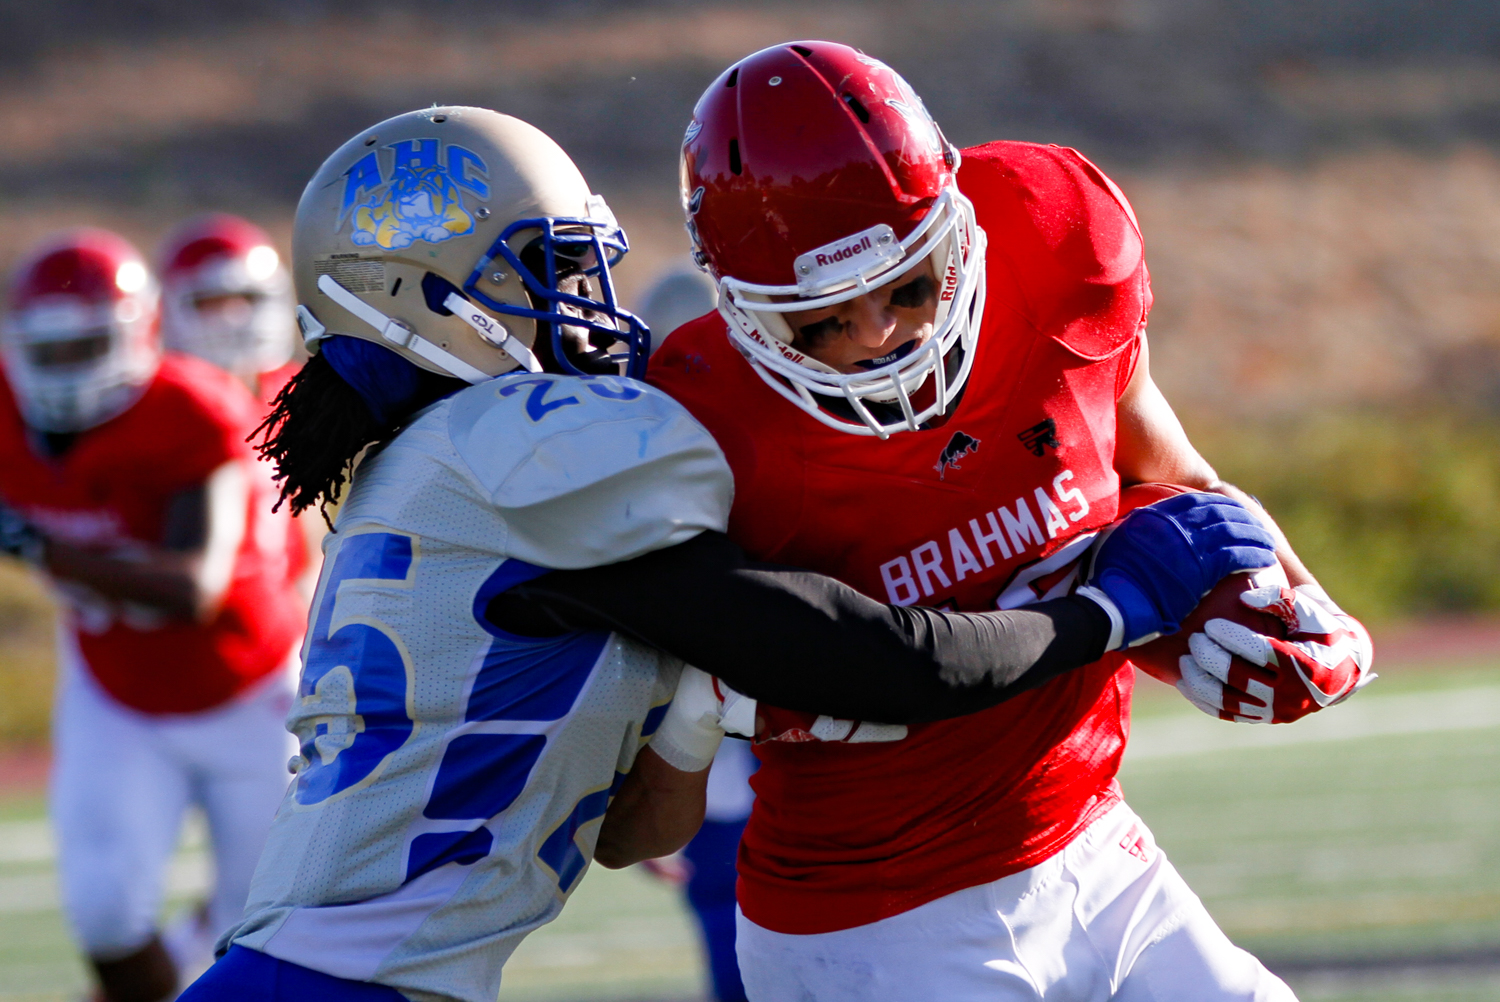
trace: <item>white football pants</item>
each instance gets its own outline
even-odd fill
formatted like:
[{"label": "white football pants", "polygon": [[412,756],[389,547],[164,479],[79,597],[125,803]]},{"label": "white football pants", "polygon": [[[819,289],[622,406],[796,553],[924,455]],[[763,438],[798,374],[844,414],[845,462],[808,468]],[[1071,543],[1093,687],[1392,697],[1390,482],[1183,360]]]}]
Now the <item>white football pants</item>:
[{"label": "white football pants", "polygon": [[1217,1002],[1231,1000],[1297,1002],[1290,989],[1249,954],[1231,943],[1165,857],[1135,813],[1122,803],[1090,826],[1062,851],[1035,867],[985,885],[964,889],[896,916],[854,928],[816,935],[777,934],[739,916],[737,945],[742,976],[751,1002],[1105,1002]]},{"label": "white football pants", "polygon": [[122,705],[102,690],[81,663],[69,637],[59,645],[59,684],[53,722],[53,767],[49,792],[51,817],[57,842],[63,909],[85,954],[100,960],[118,959],[141,949],[154,935],[165,889],[166,868],[177,844],[186,807],[198,803],[207,817],[216,877],[207,913],[214,937],[239,919],[270,823],[289,783],[287,760],[297,750],[284,725],[294,690],[290,671],[278,671],[232,702],[197,714],[145,715]]}]

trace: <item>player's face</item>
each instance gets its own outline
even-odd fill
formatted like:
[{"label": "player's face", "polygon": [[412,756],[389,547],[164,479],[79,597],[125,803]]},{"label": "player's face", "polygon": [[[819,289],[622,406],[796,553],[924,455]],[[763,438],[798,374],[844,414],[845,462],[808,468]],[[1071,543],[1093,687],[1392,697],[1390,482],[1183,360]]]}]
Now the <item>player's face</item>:
[{"label": "player's face", "polygon": [[255,301],[251,296],[243,294],[221,294],[196,297],[192,303],[199,317],[207,321],[213,321],[232,326],[239,326],[248,322],[254,313]]},{"label": "player's face", "polygon": [[904,276],[865,295],[822,309],[786,313],[785,318],[793,333],[792,347],[842,373],[856,373],[888,364],[919,348],[933,335],[937,304],[937,282],[930,256]]},{"label": "player's face", "polygon": [[[562,324],[558,335],[570,364],[582,372],[602,374],[619,374],[618,365],[603,358],[614,342],[608,336],[585,327]],[[561,243],[555,248],[556,286],[558,291],[586,299],[594,298],[594,288],[587,271],[595,266],[596,258],[591,244],[577,243]],[[553,358],[553,344],[544,332],[534,347],[546,371],[564,371]],[[556,312],[596,322],[610,322],[602,314],[570,303],[559,303]],[[532,245],[522,252],[522,260],[539,278],[545,274],[540,245]],[[545,304],[534,303],[540,310]]]},{"label": "player's face", "polygon": [[38,369],[61,369],[90,363],[108,354],[111,340],[109,331],[106,327],[77,331],[73,336],[33,342],[27,345],[26,353],[29,362]]}]

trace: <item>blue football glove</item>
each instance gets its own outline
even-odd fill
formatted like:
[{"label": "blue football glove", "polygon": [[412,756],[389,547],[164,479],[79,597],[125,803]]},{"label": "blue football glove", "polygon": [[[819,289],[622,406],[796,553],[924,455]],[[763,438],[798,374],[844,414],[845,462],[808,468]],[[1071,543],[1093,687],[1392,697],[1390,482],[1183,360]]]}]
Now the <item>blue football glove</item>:
[{"label": "blue football glove", "polygon": [[1184,492],[1130,512],[1102,535],[1095,548],[1089,576],[1077,593],[1098,602],[1110,616],[1113,626],[1109,649],[1133,646],[1176,631],[1182,620],[1221,579],[1230,574],[1274,566],[1274,538],[1253,514],[1238,502],[1224,495]]},{"label": "blue football glove", "polygon": [[43,538],[39,530],[18,513],[0,501],[0,553],[19,558],[35,563],[40,561],[43,547]]}]

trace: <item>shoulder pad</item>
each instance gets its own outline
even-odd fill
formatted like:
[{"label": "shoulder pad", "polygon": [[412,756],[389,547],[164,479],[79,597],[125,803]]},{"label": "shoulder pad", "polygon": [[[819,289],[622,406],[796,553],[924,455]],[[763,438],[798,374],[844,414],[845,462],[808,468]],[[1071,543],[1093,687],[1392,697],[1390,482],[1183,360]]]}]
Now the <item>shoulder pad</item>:
[{"label": "shoulder pad", "polygon": [[1123,193],[1107,176],[1077,151],[1063,147],[1015,142],[996,142],[965,151],[959,186],[975,204],[978,221],[989,237],[988,295],[1023,312],[1041,333],[1056,340],[1073,353],[1088,360],[1105,359],[1133,343],[1149,312],[1151,295],[1142,239],[1134,214]]},{"label": "shoulder pad", "polygon": [[577,568],[615,562],[686,540],[704,529],[724,530],[732,495],[732,478],[722,453],[708,432],[675,401],[642,383],[616,377],[582,377],[523,373],[482,383],[455,395],[448,419],[451,443],[488,499],[499,509],[511,531],[506,550],[517,558],[548,567]]}]

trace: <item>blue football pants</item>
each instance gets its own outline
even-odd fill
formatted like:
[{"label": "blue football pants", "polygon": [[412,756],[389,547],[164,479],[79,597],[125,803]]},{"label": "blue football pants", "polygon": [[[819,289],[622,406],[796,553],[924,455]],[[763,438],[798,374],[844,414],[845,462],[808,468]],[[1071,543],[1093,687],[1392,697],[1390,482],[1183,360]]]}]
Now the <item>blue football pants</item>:
[{"label": "blue football pants", "polygon": [[235,945],[177,998],[179,1002],[323,1002],[406,1002],[405,997],[391,987],[339,978]]}]

